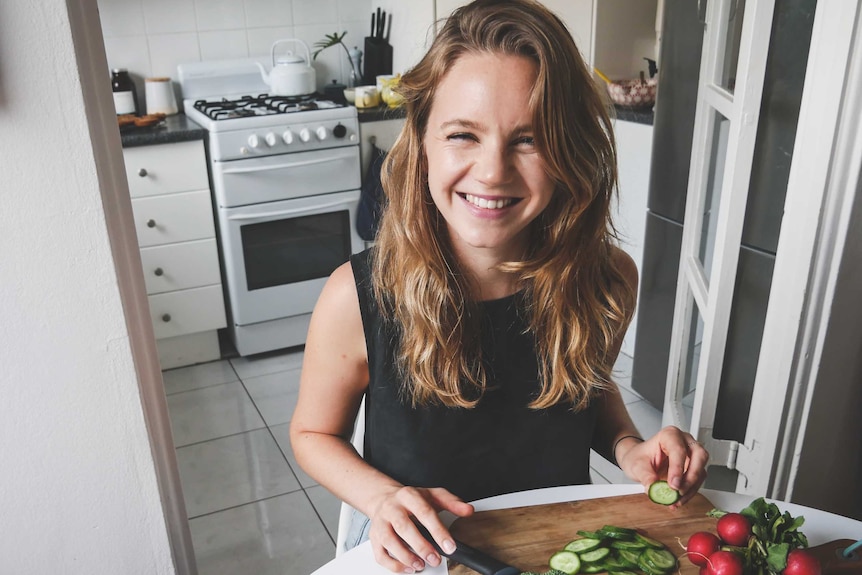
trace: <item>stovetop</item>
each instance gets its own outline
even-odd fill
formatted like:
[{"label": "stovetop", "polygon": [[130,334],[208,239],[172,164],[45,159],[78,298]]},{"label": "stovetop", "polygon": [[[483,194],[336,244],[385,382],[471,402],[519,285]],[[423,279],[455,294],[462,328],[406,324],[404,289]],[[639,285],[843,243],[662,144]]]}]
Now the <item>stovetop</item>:
[{"label": "stovetop", "polygon": [[294,96],[270,96],[269,94],[247,95],[236,98],[224,98],[202,99],[194,101],[193,108],[212,120],[219,121],[232,119],[295,113],[316,110],[341,108],[346,106],[327,99],[318,93],[308,95]]}]

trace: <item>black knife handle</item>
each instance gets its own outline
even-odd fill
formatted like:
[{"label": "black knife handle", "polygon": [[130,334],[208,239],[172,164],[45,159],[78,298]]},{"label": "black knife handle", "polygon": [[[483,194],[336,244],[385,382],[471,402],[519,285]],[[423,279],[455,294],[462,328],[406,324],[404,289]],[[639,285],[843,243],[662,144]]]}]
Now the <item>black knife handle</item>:
[{"label": "black knife handle", "polygon": [[417,522],[416,525],[423,537],[442,555],[452,559],[483,575],[520,575],[521,571],[498,560],[481,551],[471,547],[465,543],[455,540],[456,549],[451,553],[444,552],[430,534],[425,527]]}]

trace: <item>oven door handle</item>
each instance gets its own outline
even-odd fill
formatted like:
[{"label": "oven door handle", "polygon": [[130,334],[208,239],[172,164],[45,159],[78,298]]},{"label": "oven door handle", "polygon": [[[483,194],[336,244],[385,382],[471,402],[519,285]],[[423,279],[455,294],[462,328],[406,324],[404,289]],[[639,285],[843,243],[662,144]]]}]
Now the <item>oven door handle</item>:
[{"label": "oven door handle", "polygon": [[333,160],[350,159],[353,154],[351,153],[336,155],[329,155],[323,158],[262,166],[243,167],[233,168],[221,168],[221,174],[238,174],[260,172],[292,168],[332,162]]},{"label": "oven door handle", "polygon": [[304,208],[298,208],[247,214],[240,214],[230,215],[226,218],[231,221],[242,221],[262,219],[269,219],[278,217],[295,215],[313,212],[317,212],[331,208],[343,206],[348,202],[342,200],[325,204],[318,204]]}]

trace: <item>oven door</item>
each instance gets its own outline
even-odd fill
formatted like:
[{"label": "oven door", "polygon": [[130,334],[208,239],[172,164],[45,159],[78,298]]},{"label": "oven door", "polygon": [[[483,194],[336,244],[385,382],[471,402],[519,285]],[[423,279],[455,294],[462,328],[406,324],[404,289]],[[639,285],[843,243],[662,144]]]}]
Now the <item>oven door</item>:
[{"label": "oven door", "polygon": [[356,210],[360,195],[359,190],[355,190],[241,207],[218,209],[225,273],[233,321],[236,325],[247,325],[311,312],[329,275],[353,253],[360,251],[364,245],[356,230]]}]

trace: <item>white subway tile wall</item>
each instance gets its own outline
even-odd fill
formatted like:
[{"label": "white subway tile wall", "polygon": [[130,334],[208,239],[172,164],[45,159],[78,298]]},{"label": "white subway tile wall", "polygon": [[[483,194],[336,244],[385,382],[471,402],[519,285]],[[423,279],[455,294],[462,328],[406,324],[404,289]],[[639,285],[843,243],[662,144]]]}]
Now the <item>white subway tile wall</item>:
[{"label": "white subway tile wall", "polygon": [[[254,57],[269,63],[272,43],[280,39],[297,38],[307,43],[312,53],[315,43],[331,33],[347,31],[345,42],[348,47],[358,46],[362,49],[365,36],[369,34],[371,13],[378,6],[370,0],[98,0],[108,64],[109,68],[127,68],[136,83],[142,108],[144,78],[167,75],[177,82],[177,65],[181,63],[221,59]],[[311,63],[315,66],[318,88],[335,80],[346,84],[350,64],[346,53],[338,46],[324,51]],[[287,44],[283,49],[294,49]]]}]

